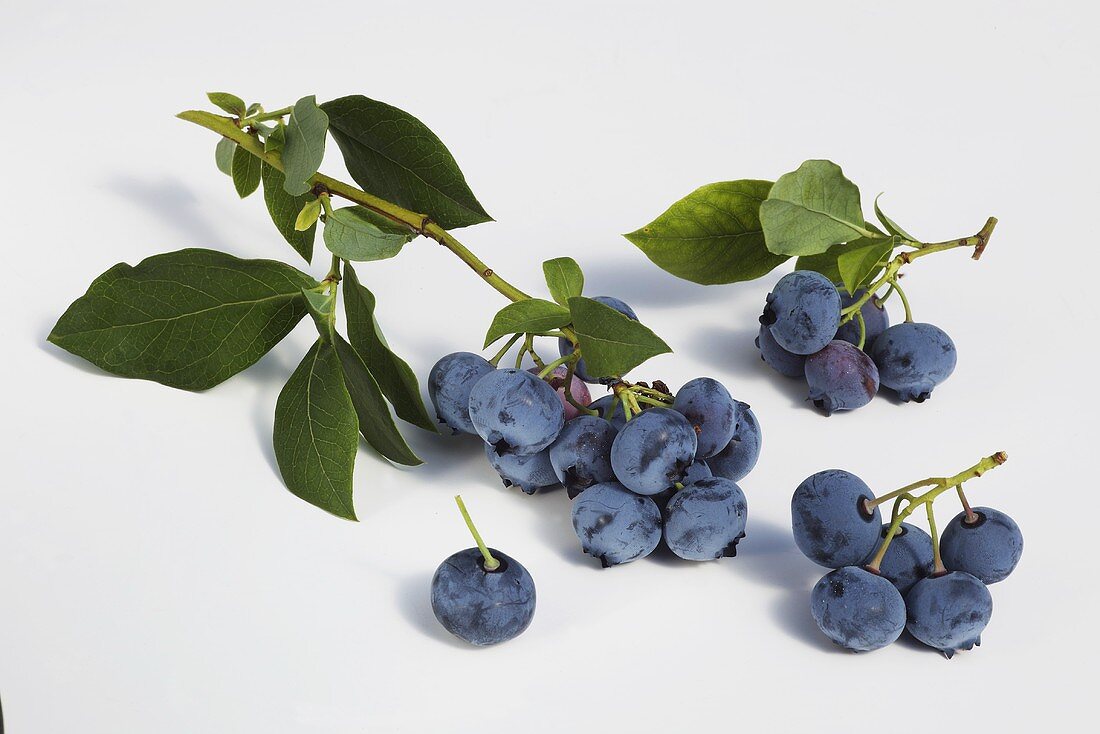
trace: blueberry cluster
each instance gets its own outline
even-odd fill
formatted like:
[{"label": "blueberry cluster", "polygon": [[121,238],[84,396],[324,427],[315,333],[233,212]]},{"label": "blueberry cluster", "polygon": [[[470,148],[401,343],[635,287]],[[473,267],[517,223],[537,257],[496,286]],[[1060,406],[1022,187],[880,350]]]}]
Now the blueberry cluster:
[{"label": "blueberry cluster", "polygon": [[764,362],[783,375],[808,381],[810,401],[827,414],[859,408],[870,402],[882,385],[895,391],[900,400],[922,402],[954,371],[957,350],[949,335],[934,325],[908,321],[890,327],[888,314],[877,296],[867,297],[863,289],[844,296],[828,278],[814,271],[797,270],[781,278],[767,298],[756,343]]},{"label": "blueberry cluster", "polygon": [[811,594],[811,612],[819,628],[835,643],[851,651],[872,651],[894,642],[904,631],[950,658],[956,651],[980,645],[980,635],[991,617],[992,601],[987,585],[1003,580],[1014,570],[1022,553],[1023,541],[1020,529],[1009,516],[992,508],[968,508],[953,519],[937,540],[934,524],[931,535],[915,525],[899,521],[884,524],[873,491],[858,477],[844,470],[825,470],[812,475],[798,486],[792,500],[792,523],[796,545],[812,561],[833,570],[817,582]]},{"label": "blueberry cluster", "polygon": [[[662,383],[614,383],[609,395],[593,401],[579,369],[554,371],[540,378],[540,370],[498,369],[477,354],[462,352],[444,356],[430,371],[428,390],[439,419],[456,432],[475,434],[484,440],[486,458],[505,484],[529,493],[563,484],[572,502],[573,524],[583,549],[607,567],[645,557],[663,541],[672,552],[687,560],[705,560],[734,555],[738,541],[744,537],[747,512],[746,497],[737,483],[754,468],[761,448],[760,425],[748,405],[734,399],[723,385],[710,377],[690,380],[673,397]],[[616,309],[630,309],[617,301]]]}]

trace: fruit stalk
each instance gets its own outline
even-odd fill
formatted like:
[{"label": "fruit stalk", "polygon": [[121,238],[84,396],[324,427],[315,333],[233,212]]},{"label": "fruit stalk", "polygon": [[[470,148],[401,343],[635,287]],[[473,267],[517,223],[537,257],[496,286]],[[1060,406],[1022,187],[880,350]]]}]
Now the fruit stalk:
[{"label": "fruit stalk", "polygon": [[456,495],[454,498],[457,504],[466,524],[472,535],[484,559],[484,566],[486,571],[496,571],[500,566],[500,562],[494,557],[491,554],[476,528],[460,495]]}]

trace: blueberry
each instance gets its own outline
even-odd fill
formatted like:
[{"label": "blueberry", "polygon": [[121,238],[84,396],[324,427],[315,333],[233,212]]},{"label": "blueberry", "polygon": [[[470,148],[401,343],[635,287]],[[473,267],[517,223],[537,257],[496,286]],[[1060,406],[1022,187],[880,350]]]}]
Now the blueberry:
[{"label": "blueberry", "polygon": [[685,416],[697,435],[697,445],[696,458],[704,459],[717,453],[727,445],[733,437],[737,422],[737,403],[721,383],[711,378],[701,377],[687,382],[676,394],[672,408]]},{"label": "blueberry", "polygon": [[819,472],[807,478],[795,490],[792,500],[792,522],[794,538],[797,546],[809,559],[825,567],[836,568],[860,564],[877,546],[881,525],[881,514],[877,505],[870,514],[865,509],[863,500],[874,500],[874,494],[860,478],[846,471],[833,469]]},{"label": "blueberry", "polygon": [[898,639],[906,624],[906,609],[902,596],[895,586],[886,579],[859,567],[845,566],[827,574],[817,582],[811,593],[811,613],[819,628],[836,644],[851,651],[864,652],[882,648]]},{"label": "blueberry", "polygon": [[[592,299],[621,313],[634,321],[639,320],[633,309],[627,304],[619,299],[609,296],[596,296]],[[604,382],[605,380],[590,377],[587,373],[585,361],[582,356],[574,367],[575,374],[581,379],[590,383]],[[574,348],[571,342],[564,338],[559,338],[559,354],[563,357],[573,352]]]},{"label": "blueberry", "polygon": [[591,486],[573,500],[572,515],[573,525],[584,552],[599,559],[604,568],[632,561],[650,554],[656,547],[662,536],[660,512],[651,498],[634,494],[617,482],[608,482]]},{"label": "blueberry", "polygon": [[[876,297],[872,296],[860,309],[865,325],[864,351],[868,351],[870,346],[879,335],[889,327],[889,315],[883,306],[877,303]],[[854,319],[842,325],[837,332],[835,339],[848,342],[857,346],[859,342],[860,331],[858,322]],[[841,309],[847,308],[852,305],[866,293],[865,289],[859,289],[853,297],[841,293]]]},{"label": "blueberry", "polygon": [[526,569],[517,561],[493,548],[488,550],[501,564],[494,571],[486,571],[482,551],[474,547],[456,553],[447,558],[436,570],[431,583],[431,602],[436,618],[448,631],[472,644],[480,646],[496,644],[514,638],[528,627],[534,614],[536,597],[533,579]]},{"label": "blueberry", "polygon": [[[614,393],[595,400],[588,405],[590,409],[598,411],[601,418],[607,420],[607,411],[611,409],[611,405],[615,399]],[[617,431],[622,429],[627,422],[622,407],[621,401],[615,403],[615,411],[609,422]]]},{"label": "blueberry", "polygon": [[[879,574],[893,583],[902,595],[906,594],[916,582],[932,573],[934,565],[932,539],[922,528],[906,523],[902,523],[887,549],[879,568]],[[870,563],[878,549],[877,544],[864,561],[864,565]],[[891,525],[887,523],[882,526],[880,538],[885,539]]]},{"label": "blueberry", "polygon": [[942,330],[931,324],[906,322],[888,328],[876,339],[869,352],[878,367],[881,383],[897,392],[901,400],[922,402],[930,396],[934,388],[950,376],[956,365],[956,348],[950,337]]},{"label": "blueberry", "polygon": [[567,422],[548,452],[554,474],[566,487],[570,498],[574,498],[591,485],[615,480],[610,457],[611,447],[617,432],[611,423],[599,417],[584,415]]},{"label": "blueberry", "polygon": [[908,631],[921,642],[940,651],[949,658],[957,651],[980,645],[980,636],[990,619],[992,612],[992,598],[987,588],[976,576],[960,571],[953,571],[942,575],[928,577],[917,582],[905,597]]},{"label": "blueberry", "polygon": [[548,447],[557,436],[564,424],[564,412],[556,394],[549,384],[528,372],[514,369],[500,369],[487,374],[476,383],[470,394],[469,411],[471,421],[477,433],[501,455],[508,453],[534,454]]},{"label": "blueberry", "polygon": [[485,444],[485,452],[491,466],[497,471],[506,487],[517,486],[526,494],[534,494],[538,489],[555,485],[559,482],[552,465],[548,449],[533,454],[525,455],[510,453],[498,454],[493,446]]},{"label": "blueberry", "polygon": [[747,502],[745,496],[736,483],[722,478],[705,478],[688,485],[674,494],[668,502],[664,512],[664,539],[669,548],[678,556],[687,560],[703,561],[736,555],[736,544],[744,537],[747,518]]},{"label": "blueberry", "polygon": [[786,350],[777,343],[766,325],[761,325],[758,335],[754,341],[760,351],[762,360],[776,371],[785,376],[793,378],[804,378],[804,369],[805,355],[795,354]]},{"label": "blueberry", "polygon": [[833,340],[839,326],[841,302],[839,293],[836,288],[825,276],[813,271],[794,271],[780,279],[767,298],[767,302],[759,323],[768,327],[776,342],[784,349],[795,354],[808,355],[820,350]]},{"label": "blueberry", "polygon": [[630,420],[617,435],[613,443],[611,456],[613,468],[619,481],[629,489],[643,495],[656,494],[682,481],[685,473],[695,457],[697,446],[696,433],[681,413],[666,408],[649,408]]},{"label": "blueberry", "polygon": [[[555,368],[549,376],[545,379],[556,392],[562,404],[566,422],[571,420],[580,414],[577,408],[567,398],[565,392],[565,380],[568,374],[568,368],[562,365]],[[591,401],[591,396],[587,384],[574,373],[570,383],[570,394],[575,402],[582,406],[587,406]],[[537,375],[542,371],[538,367],[531,367],[527,371]]]},{"label": "blueberry", "polygon": [[723,477],[732,481],[739,481],[749,474],[756,464],[760,454],[762,438],[760,426],[754,414],[746,403],[738,402],[738,420],[733,437],[727,446],[713,456],[706,459],[706,463],[715,476]]},{"label": "blueberry", "polygon": [[440,422],[450,427],[454,433],[476,433],[469,416],[469,397],[474,385],[486,374],[495,371],[495,367],[481,356],[467,352],[458,352],[444,356],[433,366],[428,379],[428,392]]},{"label": "blueberry", "polygon": [[966,523],[966,512],[958,514],[946,527],[941,536],[941,554],[944,565],[950,570],[967,572],[988,585],[1006,579],[1019,562],[1023,548],[1022,532],[1013,519],[1003,512],[985,507],[975,507],[974,511],[978,518],[974,523]]},{"label": "blueberry", "polygon": [[820,351],[807,357],[805,363],[805,374],[809,387],[809,398],[815,406],[828,414],[838,411],[854,410],[869,403],[877,393],[879,385],[879,374],[876,365],[869,356],[848,341],[834,340]]}]

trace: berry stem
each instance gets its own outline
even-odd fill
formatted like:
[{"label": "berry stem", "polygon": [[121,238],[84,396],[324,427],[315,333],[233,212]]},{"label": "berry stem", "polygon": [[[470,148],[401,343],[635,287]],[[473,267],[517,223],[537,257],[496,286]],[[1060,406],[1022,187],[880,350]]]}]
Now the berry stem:
[{"label": "berry stem", "polygon": [[500,361],[522,336],[521,334],[514,334],[505,344],[503,348],[491,359],[489,361],[494,367],[498,366]]},{"label": "berry stem", "polygon": [[856,320],[859,326],[859,337],[857,347],[858,349],[863,350],[866,342],[866,327],[865,320],[861,312],[856,312]]},{"label": "berry stem", "polygon": [[946,571],[943,565],[940,550],[940,545],[939,538],[934,515],[933,504],[930,500],[926,505],[926,510],[932,542],[934,562],[933,567],[933,574],[937,575]]},{"label": "berry stem", "polygon": [[572,352],[544,366],[539,373],[540,379],[545,379],[558,367],[564,364],[575,364],[578,357],[576,352]]},{"label": "berry stem", "polygon": [[967,499],[962,485],[961,484],[956,487],[958,495],[964,509],[965,513],[964,521],[969,524],[972,524],[978,520],[978,516],[972,509]]},{"label": "berry stem", "polygon": [[895,278],[891,283],[892,288],[898,293],[898,295],[902,302],[905,314],[905,322],[910,323],[913,321],[910,304],[904,291],[897,279]]},{"label": "berry stem", "polygon": [[500,566],[500,562],[492,556],[476,528],[469,513],[460,495],[456,495],[454,498],[457,504],[466,524],[472,535],[478,548],[482,554],[484,559],[484,567],[486,571],[496,571]]}]

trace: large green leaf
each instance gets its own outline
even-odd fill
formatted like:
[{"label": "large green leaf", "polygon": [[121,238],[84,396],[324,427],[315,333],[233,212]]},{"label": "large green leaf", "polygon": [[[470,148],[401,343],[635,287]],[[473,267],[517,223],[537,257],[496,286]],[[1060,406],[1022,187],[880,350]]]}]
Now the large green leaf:
[{"label": "large green leaf", "polygon": [[366,191],[429,217],[446,230],[492,220],[470,190],[453,156],[440,139],[419,120],[405,111],[358,94],[326,102],[321,107],[329,116],[330,130],[340,149],[350,176]]},{"label": "large green leaf", "polygon": [[496,314],[486,336],[484,346],[487,347],[502,336],[518,333],[535,333],[548,331],[568,325],[571,320],[570,310],[558,304],[540,299],[529,298],[507,305]]},{"label": "large green leaf", "polygon": [[569,301],[573,327],[579,338],[579,345],[586,364],[586,371],[594,378],[621,376],[651,357],[672,351],[668,345],[648,328],[600,302],[584,297],[573,297]]},{"label": "large green leaf", "polygon": [[293,196],[299,196],[310,190],[308,181],[317,171],[323,160],[327,130],[329,125],[328,115],[318,107],[314,96],[307,96],[299,100],[294,106],[285,130],[282,160],[285,176],[284,187],[287,193]]},{"label": "large green leaf", "polygon": [[116,375],[153,380],[179,389],[206,390],[250,366],[281,340],[306,314],[306,302],[300,289],[317,285],[312,277],[285,264],[268,260],[243,260],[224,253],[200,249],[188,249],[149,257],[133,267],[122,262],[99,276],[59,319],[48,340]]},{"label": "large green leaf", "polygon": [[[844,282],[838,266],[838,260],[840,256],[848,252],[875,244],[885,242],[887,235],[872,224],[867,222],[867,227],[876,237],[872,238],[861,237],[850,242],[834,245],[824,252],[812,255],[801,256],[796,259],[795,270],[810,270],[818,272],[826,276],[830,281],[839,286]],[[882,268],[876,268],[864,280],[869,280],[880,273]]]},{"label": "large green leaf", "polygon": [[823,252],[833,245],[869,235],[862,213],[858,188],[844,176],[840,167],[830,161],[820,160],[805,161],[796,171],[782,175],[773,185],[767,199],[760,205],[760,218],[768,250],[779,255],[809,255]]},{"label": "large green leaf", "polygon": [[335,210],[326,217],[323,236],[327,248],[334,254],[343,259],[353,261],[371,261],[391,258],[397,255],[405,244],[417,235],[406,228],[401,228],[384,217],[361,206],[351,206]]},{"label": "large green leaf", "polygon": [[849,293],[854,295],[857,290],[870,279],[872,275],[881,271],[897,243],[894,237],[877,240],[857,240],[862,243],[849,248],[837,256],[837,267],[842,282]]},{"label": "large green leaf", "polygon": [[407,363],[390,349],[375,316],[376,300],[372,292],[361,284],[356,273],[350,264],[345,263],[343,271],[343,299],[348,338],[361,357],[382,391],[394,407],[399,418],[431,432],[438,432],[435,421],[430,417],[422,399],[418,379]]},{"label": "large green leaf", "polygon": [[775,254],[767,249],[759,217],[760,205],[767,197],[772,185],[770,181],[739,180],[705,185],[678,201],[651,223],[625,236],[659,267],[676,276],[704,285],[752,280],[767,273],[786,260],[788,256]]},{"label": "large green leaf", "polygon": [[239,145],[234,152],[232,163],[232,176],[235,188],[240,198],[245,198],[251,194],[258,188],[261,178],[261,160]]},{"label": "large green leaf", "polygon": [[561,257],[545,261],[543,265],[544,276],[550,293],[554,300],[563,306],[567,306],[569,297],[580,296],[583,290],[584,277],[580,267],[571,257]]},{"label": "large green leaf", "polygon": [[273,436],[274,452],[284,481],[292,493],[312,504],[342,518],[355,520],[352,480],[358,439],[358,419],[354,404],[345,383],[341,364],[334,342],[318,340],[305,356],[280,393],[276,406]]},{"label": "large green leaf", "polygon": [[307,203],[316,200],[309,193],[299,196],[292,196],[284,191],[284,174],[272,165],[263,163],[261,169],[264,198],[269,214],[278,231],[291,247],[309,263],[312,259],[316,228],[315,223],[303,231],[296,230],[295,224],[298,214]]},{"label": "large green leaf", "polygon": [[359,431],[370,445],[383,456],[397,463],[409,466],[416,466],[424,463],[408,446],[395,424],[380,387],[359,353],[338,334],[335,343],[344,374],[345,383],[357,414]]}]

